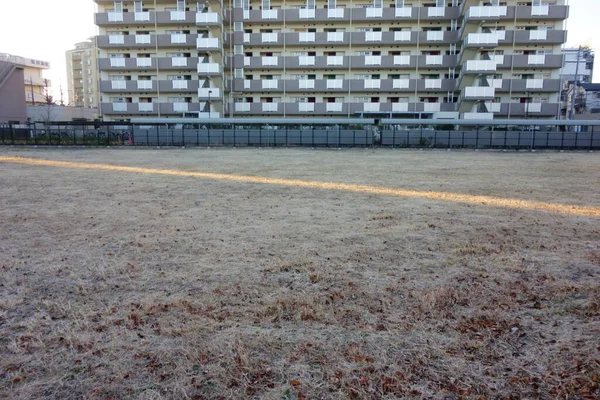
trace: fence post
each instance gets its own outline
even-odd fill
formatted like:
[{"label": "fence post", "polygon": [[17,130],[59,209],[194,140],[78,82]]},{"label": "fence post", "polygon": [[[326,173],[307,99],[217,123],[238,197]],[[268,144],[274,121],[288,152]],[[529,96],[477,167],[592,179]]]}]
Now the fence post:
[{"label": "fence post", "polygon": [[594,126],[590,127],[592,128],[590,135],[590,141],[589,150],[591,151],[593,148],[593,144],[594,130]]},{"label": "fence post", "polygon": [[448,147],[449,149],[453,148],[451,146],[451,132],[449,128],[448,133]]},{"label": "fence post", "polygon": [[478,149],[479,135],[479,127],[477,124],[476,129],[476,140],[475,149]]},{"label": "fence post", "polygon": [[200,126],[198,125],[196,125],[196,146],[199,147],[199,132]]},{"label": "fence post", "polygon": [[146,146],[147,146],[151,145],[149,143],[149,129],[146,129]]},{"label": "fence post", "polygon": [[9,129],[11,133],[11,145],[14,145],[14,127],[13,125],[9,123]]},{"label": "fence post", "polygon": [[135,146],[134,129],[134,125],[130,125],[130,139],[129,141],[132,146]]},{"label": "fence post", "polygon": [[182,146],[185,147],[185,124],[182,124]]},{"label": "fence post", "polygon": [[565,131],[562,131],[561,140],[561,145],[560,149],[563,150],[564,148],[564,139]]},{"label": "fence post", "polygon": [[392,135],[393,133],[392,142],[392,148],[395,148],[396,138],[396,126],[394,125],[392,125]]},{"label": "fence post", "polygon": [[30,125],[29,123],[27,124],[28,128],[27,131],[25,135],[25,144],[28,145],[30,130],[29,127],[30,129]]},{"label": "fence post", "polygon": [[438,130],[434,129],[434,139],[433,148],[437,148],[437,131]]},{"label": "fence post", "polygon": [[461,146],[461,148],[464,148],[464,139],[465,133],[463,129],[462,133]]},{"label": "fence post", "polygon": [[548,130],[546,133],[546,141],[545,148],[548,149],[549,145],[549,137],[550,133]]},{"label": "fence post", "polygon": [[312,137],[311,141],[311,145],[314,149],[315,145],[314,140],[314,125],[311,125],[311,137]]},{"label": "fence post", "polygon": [[407,130],[407,148],[410,148],[410,130]]},{"label": "fence post", "polygon": [[578,136],[579,132],[577,131],[573,132],[575,133],[575,143],[574,148],[577,149],[578,143],[578,138],[579,134]]},{"label": "fence post", "polygon": [[157,123],[156,128],[156,139],[157,141],[156,146],[158,147],[160,146],[159,131],[159,126]]},{"label": "fence post", "polygon": [[340,148],[341,146],[341,129],[339,124],[335,126],[337,126],[337,147]]},{"label": "fence post", "polygon": [[520,148],[521,131],[522,130],[519,130],[518,133],[518,137],[517,150],[521,149]]},{"label": "fence post", "polygon": [[288,126],[286,123],[285,128],[285,146],[288,147]]},{"label": "fence post", "polygon": [[210,138],[210,132],[211,134],[210,130],[211,126],[209,122],[207,125],[207,147],[210,147],[211,143]]},{"label": "fence post", "polygon": [[493,135],[495,131],[493,130],[493,126],[492,129],[488,132],[490,132],[490,134],[489,149],[492,149],[493,143]]},{"label": "fence post", "polygon": [[234,123],[232,124],[233,130],[233,147],[236,147],[236,124]]},{"label": "fence post", "polygon": [[420,125],[420,133],[419,146],[422,146],[423,140],[423,127],[424,126]]},{"label": "fence post", "polygon": [[37,129],[36,125],[37,125],[34,121],[33,126],[33,135],[34,145],[37,145]]},{"label": "fence post", "polygon": [[505,127],[504,134],[504,140],[503,149],[506,149],[507,145],[507,135],[508,127]]},{"label": "fence post", "polygon": [[259,125],[259,147],[262,147],[262,125],[263,124]]}]

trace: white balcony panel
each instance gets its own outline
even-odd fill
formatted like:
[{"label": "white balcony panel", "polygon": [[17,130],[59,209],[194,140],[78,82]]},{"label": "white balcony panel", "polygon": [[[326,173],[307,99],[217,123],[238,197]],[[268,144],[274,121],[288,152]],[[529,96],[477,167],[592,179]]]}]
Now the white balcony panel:
[{"label": "white balcony panel", "polygon": [[392,103],[392,112],[408,112],[408,103]]},{"label": "white balcony panel", "polygon": [[496,30],[492,32],[497,36],[498,41],[502,41],[506,40],[506,31],[504,30]]},{"label": "white balcony panel", "polygon": [[185,21],[186,17],[186,15],[185,11],[170,11],[170,20],[173,21]]},{"label": "white balcony panel", "polygon": [[528,64],[531,65],[544,65],[546,61],[545,55],[528,55]]},{"label": "white balcony panel", "polygon": [[135,12],[134,15],[134,20],[137,22],[141,22],[150,21],[150,13],[148,12]]},{"label": "white balcony panel", "polygon": [[113,103],[112,106],[114,112],[126,112],[127,110],[127,103]]},{"label": "white balcony panel", "polygon": [[343,108],[343,103],[326,103],[326,112],[341,112]]},{"label": "white balcony panel", "polygon": [[251,61],[252,57],[246,56],[244,58],[244,66],[249,66],[251,65]]},{"label": "white balcony panel", "polygon": [[315,40],[316,34],[313,32],[300,32],[299,35],[299,42],[315,42]]},{"label": "white balcony panel", "polygon": [[394,41],[410,41],[412,37],[412,31],[398,31],[394,32]]},{"label": "white balcony panel", "polygon": [[276,10],[262,10],[261,13],[261,18],[265,20],[276,19],[278,18],[278,11]]},{"label": "white balcony panel", "polygon": [[540,103],[526,103],[525,106],[525,111],[530,112],[528,113],[535,112],[541,112],[541,108],[542,104]]},{"label": "white balcony panel", "polygon": [[370,7],[372,8],[366,8],[366,17],[369,18],[381,18],[383,13],[383,9],[381,8],[376,8]]},{"label": "white balcony panel", "polygon": [[393,61],[394,65],[410,65],[410,55],[401,55],[397,56],[394,56]]},{"label": "white balcony panel", "polygon": [[221,72],[220,64],[216,63],[199,63],[197,67],[199,75],[200,74],[216,74]]},{"label": "white balcony panel", "polygon": [[251,37],[249,33],[244,33],[243,39],[244,43],[249,43]]},{"label": "white balcony panel", "polygon": [[249,112],[251,107],[251,103],[235,103],[235,105],[234,110],[237,112]]},{"label": "white balcony panel", "polygon": [[494,118],[493,113],[476,112],[472,112],[470,113],[464,113],[463,115],[463,119],[467,120],[471,120],[478,119],[476,120],[487,119],[492,119]]},{"label": "white balcony panel", "polygon": [[299,89],[314,89],[315,87],[315,80],[307,79],[303,79],[298,81],[299,87]]},{"label": "white balcony panel", "polygon": [[396,8],[395,11],[395,17],[408,17],[408,18],[412,17],[412,7],[403,7],[399,8]]},{"label": "white balcony panel", "polygon": [[189,111],[189,103],[179,102],[175,103],[173,103],[173,110],[176,112],[185,112]]},{"label": "white balcony panel", "polygon": [[151,42],[151,35],[147,34],[143,35],[135,35],[135,43],[138,44],[150,44]]},{"label": "white balcony panel", "polygon": [[330,79],[326,80],[326,88],[329,89],[342,89],[343,87],[343,80],[341,79]]},{"label": "white balcony panel", "polygon": [[363,107],[363,111],[366,112],[379,112],[380,110],[380,103],[364,103]]},{"label": "white balcony panel", "polygon": [[493,113],[494,112],[500,112],[501,108],[501,103],[485,102],[485,106],[488,111]]},{"label": "white balcony panel", "polygon": [[365,41],[370,42],[381,42],[382,40],[382,32],[365,32]]},{"label": "white balcony panel", "polygon": [[547,30],[533,30],[529,31],[530,35],[530,40],[547,40]]},{"label": "white balcony panel", "polygon": [[330,42],[343,42],[344,40],[344,33],[342,32],[328,32],[327,35],[327,41]]},{"label": "white balcony panel", "polygon": [[441,55],[427,55],[426,58],[426,64],[429,65],[442,65],[443,61],[443,56]]},{"label": "white balcony panel", "polygon": [[313,56],[299,56],[298,58],[298,62],[300,66],[314,66],[315,64],[315,57]]},{"label": "white balcony panel", "polygon": [[327,64],[328,66],[332,66],[343,65],[343,56],[327,56]]},{"label": "white balcony panel", "polygon": [[265,112],[277,112],[278,110],[278,103],[262,103],[262,111]]},{"label": "white balcony panel", "polygon": [[340,18],[344,18],[344,9],[342,8],[337,8],[333,9],[328,9],[328,17],[329,19]]},{"label": "white balcony panel", "polygon": [[494,33],[471,33],[467,35],[467,44],[478,45],[498,45],[498,35]]},{"label": "white balcony panel", "polygon": [[469,8],[467,16],[470,18],[498,18],[502,16],[507,16],[507,6],[473,6]]},{"label": "white balcony panel", "polygon": [[110,66],[113,67],[125,67],[125,58],[111,58],[110,61]]},{"label": "white balcony panel", "polygon": [[209,12],[205,13],[197,13],[196,16],[196,24],[198,25],[211,24],[217,24],[221,22],[219,14],[214,12]]},{"label": "white balcony panel", "polygon": [[188,58],[184,57],[172,57],[171,60],[172,66],[175,67],[187,67],[188,65]]},{"label": "white balcony panel", "polygon": [[427,34],[427,40],[430,41],[443,41],[444,39],[444,31],[428,31]]},{"label": "white balcony panel", "polygon": [[220,47],[220,42],[218,38],[198,38],[197,41],[197,48],[202,49],[206,48],[209,49],[219,49]]},{"label": "white balcony panel", "polygon": [[186,80],[173,80],[172,83],[172,88],[175,89],[188,89],[188,81]]},{"label": "white balcony panel", "polygon": [[424,111],[427,112],[439,112],[441,108],[441,103],[424,103]]},{"label": "white balcony panel", "polygon": [[154,103],[138,103],[138,111],[141,112],[153,112],[154,109],[153,104]]},{"label": "white balcony panel", "polygon": [[278,34],[275,32],[271,32],[273,33],[262,33],[261,36],[261,42],[264,43],[276,43],[278,40]]},{"label": "white balcony panel", "polygon": [[382,60],[381,56],[365,56],[365,65],[374,66],[380,66],[382,62]]},{"label": "white balcony panel", "polygon": [[136,66],[139,67],[151,67],[152,63],[152,58],[148,57],[143,57],[139,58],[136,58]]},{"label": "white balcony panel", "polygon": [[441,89],[442,81],[441,79],[424,79],[424,84],[426,89]]},{"label": "white balcony panel", "polygon": [[493,98],[495,95],[495,88],[491,87],[476,87],[470,86],[472,87],[465,87],[464,92],[464,98]]},{"label": "white balcony panel", "polygon": [[501,79],[487,79],[487,82],[490,87],[495,88],[502,88],[503,84],[503,80]]},{"label": "white balcony panel", "polygon": [[108,21],[111,22],[123,22],[123,12],[116,12],[112,11],[114,12],[108,12]]},{"label": "white balcony panel", "polygon": [[393,83],[393,88],[396,89],[408,89],[410,84],[410,80],[408,79],[394,79],[392,83]]},{"label": "white balcony panel", "polygon": [[302,19],[314,19],[315,17],[315,10],[313,9],[300,9],[299,12],[299,18]]},{"label": "white balcony panel", "polygon": [[503,64],[504,62],[504,55],[489,55],[490,59],[498,65],[499,64]]},{"label": "white balcony panel", "polygon": [[138,80],[137,82],[137,86],[138,90],[152,90],[153,86],[153,81],[151,80]]},{"label": "white balcony panel", "polygon": [[468,61],[464,64],[466,71],[488,71],[486,72],[496,71],[497,67],[497,63],[492,60],[466,60]]},{"label": "white balcony panel", "polygon": [[266,79],[261,81],[261,85],[262,89],[277,89],[278,87],[279,80],[268,80]]},{"label": "white balcony panel", "polygon": [[445,7],[428,7],[427,11],[428,17],[444,17],[445,15]]},{"label": "white balcony panel", "polygon": [[209,98],[213,100],[219,99],[221,97],[221,93],[219,88],[210,87],[208,88],[199,88],[198,91],[198,97],[203,98]]},{"label": "white balcony panel", "polygon": [[365,79],[364,82],[364,88],[367,89],[380,89],[381,87],[381,80],[379,79]]},{"label": "white balcony panel", "polygon": [[314,112],[315,108],[315,103],[298,103],[298,107],[300,112]]},{"label": "white balcony panel", "polygon": [[110,36],[109,34],[109,44],[112,44],[116,45],[120,44],[124,44],[124,35],[115,34],[111,34]]},{"label": "white balcony panel", "polygon": [[261,57],[261,65],[264,66],[277,66],[278,64],[279,57],[275,56],[263,56],[265,57]]},{"label": "white balcony panel", "polygon": [[250,10],[243,10],[243,19],[250,19]]},{"label": "white balcony panel", "polygon": [[548,16],[549,14],[549,6],[547,5],[542,5],[540,6],[533,6],[531,12],[533,17],[534,16]]},{"label": "white balcony panel", "polygon": [[174,44],[185,44],[186,42],[186,35],[184,34],[171,34],[171,43]]},{"label": "white balcony panel", "polygon": [[526,88],[529,89],[542,89],[544,85],[544,80],[542,79],[527,79],[526,82]]},{"label": "white balcony panel", "polygon": [[253,80],[244,80],[244,89],[251,89],[252,81]]},{"label": "white balcony panel", "polygon": [[111,81],[111,89],[116,90],[122,90],[126,89],[126,81]]}]

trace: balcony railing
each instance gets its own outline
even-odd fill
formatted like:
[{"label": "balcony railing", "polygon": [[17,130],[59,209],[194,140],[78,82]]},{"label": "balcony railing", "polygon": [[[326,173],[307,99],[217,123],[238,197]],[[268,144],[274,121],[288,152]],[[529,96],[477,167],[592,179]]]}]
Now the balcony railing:
[{"label": "balcony railing", "polygon": [[468,18],[498,18],[502,16],[507,16],[507,6],[473,6],[469,8],[467,15]]},{"label": "balcony railing", "polygon": [[221,68],[220,64],[216,63],[199,63],[197,67],[197,72],[200,74],[218,74],[221,72]]},{"label": "balcony railing", "polygon": [[219,14],[214,12],[202,13],[198,12],[200,13],[196,13],[196,24],[199,25],[216,25],[221,23],[221,18]]},{"label": "balcony railing", "polygon": [[199,49],[216,50],[220,49],[220,40],[217,38],[198,38],[197,41],[197,48]]},{"label": "balcony railing", "polygon": [[464,87],[463,97],[467,99],[475,99],[490,98],[494,98],[495,94],[495,88],[491,87]]},{"label": "balcony railing", "polygon": [[151,80],[138,80],[137,82],[137,86],[138,90],[152,90],[153,88],[153,81]]}]

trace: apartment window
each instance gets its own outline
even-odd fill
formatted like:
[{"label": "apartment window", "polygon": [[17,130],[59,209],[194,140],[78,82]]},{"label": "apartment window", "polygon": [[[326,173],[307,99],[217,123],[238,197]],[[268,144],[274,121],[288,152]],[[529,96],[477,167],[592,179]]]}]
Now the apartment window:
[{"label": "apartment window", "polygon": [[185,11],[186,9],[186,1],[184,0],[177,0],[177,11]]},{"label": "apartment window", "polygon": [[331,9],[335,9],[337,5],[337,4],[336,0],[328,0],[328,8]]},{"label": "apartment window", "polygon": [[382,8],[383,2],[382,4],[382,0],[374,0],[374,8]]},{"label": "apartment window", "polygon": [[235,69],[234,72],[234,77],[237,78],[243,78],[244,74],[244,69]]},{"label": "apartment window", "polygon": [[143,12],[142,2],[141,0],[138,0],[134,1],[134,12]]},{"label": "apartment window", "polygon": [[122,13],[123,11],[123,5],[122,1],[115,1],[114,4],[114,12],[118,13]]},{"label": "apartment window", "polygon": [[264,10],[269,10],[271,9],[270,4],[270,0],[262,0],[261,3],[261,9]]},{"label": "apartment window", "polygon": [[241,8],[242,6],[242,1],[240,0],[234,0],[234,8]]},{"label": "apartment window", "polygon": [[306,8],[309,9],[313,9],[317,8],[315,6],[315,0],[307,0],[307,4]]}]

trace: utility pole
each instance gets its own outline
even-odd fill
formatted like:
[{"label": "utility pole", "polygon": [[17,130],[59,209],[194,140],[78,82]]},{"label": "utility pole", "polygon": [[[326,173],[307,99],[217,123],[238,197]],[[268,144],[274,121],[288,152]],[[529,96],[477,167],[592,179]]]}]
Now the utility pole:
[{"label": "utility pole", "polygon": [[579,81],[579,77],[578,75],[581,53],[582,48],[580,45],[578,48],[577,56],[577,60],[575,73],[575,77],[572,96],[571,100],[570,111],[570,119],[572,120],[574,119],[575,109],[575,100],[577,93],[577,89]]}]

